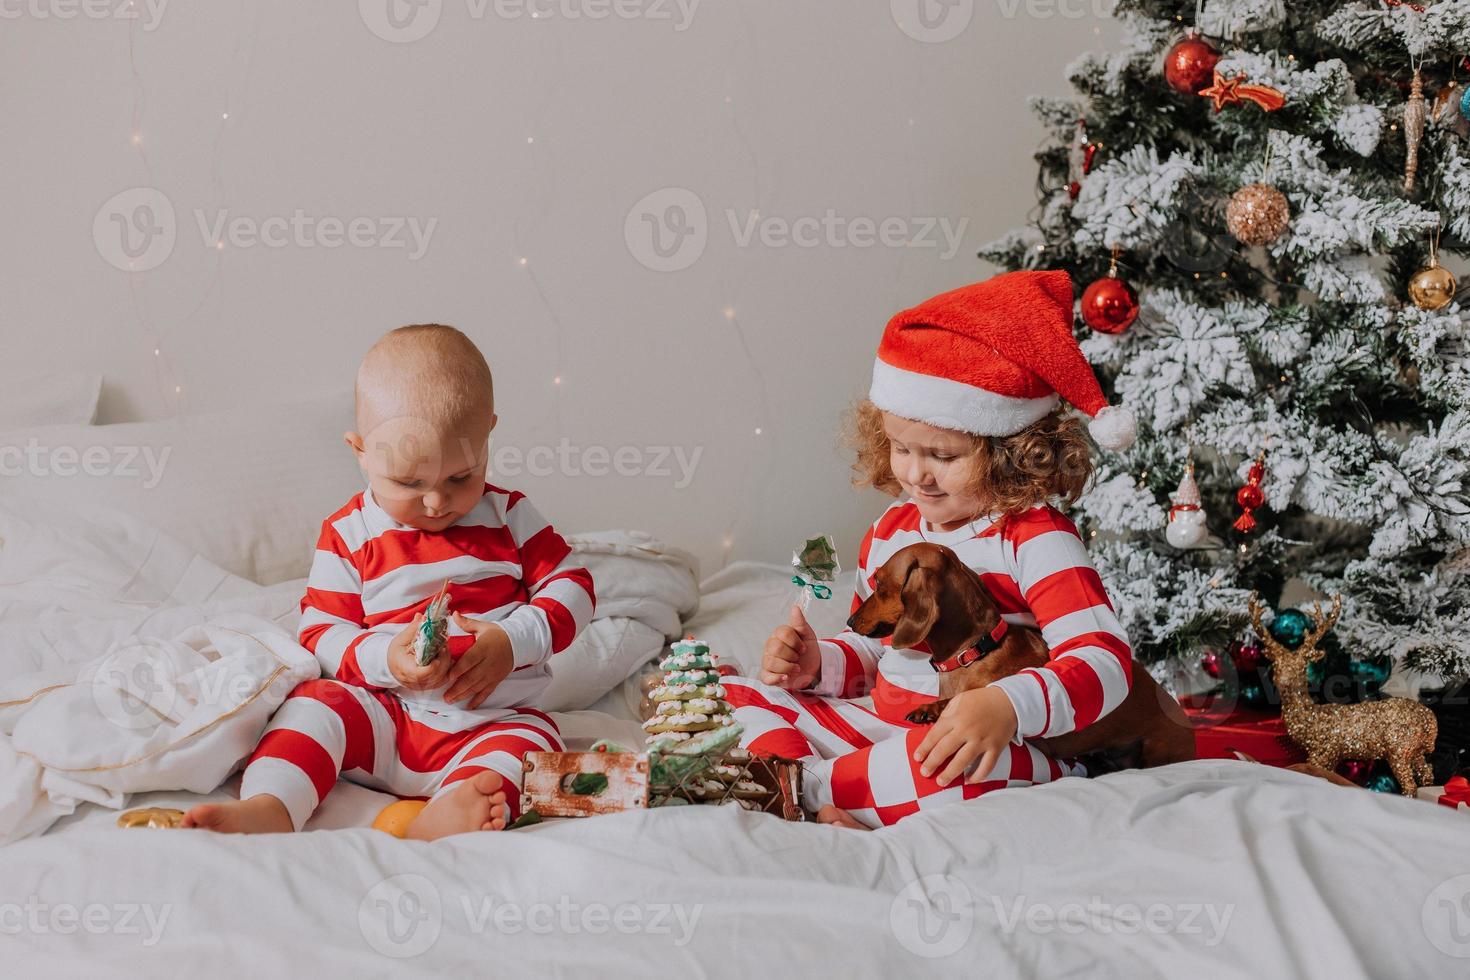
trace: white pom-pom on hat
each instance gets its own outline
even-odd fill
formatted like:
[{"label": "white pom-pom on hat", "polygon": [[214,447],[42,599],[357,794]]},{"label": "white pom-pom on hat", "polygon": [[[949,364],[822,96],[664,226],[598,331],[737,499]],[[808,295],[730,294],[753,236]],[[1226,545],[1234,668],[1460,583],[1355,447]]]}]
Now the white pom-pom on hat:
[{"label": "white pom-pom on hat", "polygon": [[1096,443],[1105,450],[1118,451],[1126,449],[1134,443],[1137,433],[1136,419],[1131,410],[1122,406],[1105,406],[1098,411],[1088,425],[1089,432]]}]

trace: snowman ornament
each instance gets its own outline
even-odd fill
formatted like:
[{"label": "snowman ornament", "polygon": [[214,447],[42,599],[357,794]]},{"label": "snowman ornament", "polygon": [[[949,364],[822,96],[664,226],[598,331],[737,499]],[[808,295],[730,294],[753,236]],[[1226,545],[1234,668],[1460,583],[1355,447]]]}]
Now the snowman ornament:
[{"label": "snowman ornament", "polygon": [[1195,479],[1192,459],[1187,463],[1177,490],[1171,496],[1171,505],[1165,537],[1174,548],[1184,549],[1196,547],[1204,541],[1208,534],[1205,515],[1202,509],[1200,492]]}]

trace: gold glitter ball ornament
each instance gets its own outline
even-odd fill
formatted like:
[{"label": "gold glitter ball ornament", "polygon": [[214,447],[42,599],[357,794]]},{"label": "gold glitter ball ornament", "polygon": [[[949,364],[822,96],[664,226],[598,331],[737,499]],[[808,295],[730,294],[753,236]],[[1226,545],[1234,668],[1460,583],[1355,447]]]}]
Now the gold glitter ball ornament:
[{"label": "gold glitter ball ornament", "polygon": [[1433,261],[1430,265],[1417,272],[1409,281],[1408,290],[1410,299],[1418,308],[1428,311],[1434,311],[1447,307],[1454,299],[1459,285],[1451,272]]},{"label": "gold glitter ball ornament", "polygon": [[1290,217],[1289,201],[1280,190],[1268,184],[1256,183],[1241,188],[1232,195],[1226,211],[1226,222],[1230,233],[1245,245],[1266,245],[1276,240],[1287,228]]}]

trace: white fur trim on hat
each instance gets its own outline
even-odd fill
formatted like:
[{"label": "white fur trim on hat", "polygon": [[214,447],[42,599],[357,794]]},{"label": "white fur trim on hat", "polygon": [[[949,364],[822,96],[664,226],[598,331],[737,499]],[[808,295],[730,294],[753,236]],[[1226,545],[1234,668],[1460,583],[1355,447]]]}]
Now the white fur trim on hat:
[{"label": "white fur trim on hat", "polygon": [[985,436],[1006,436],[1015,434],[1048,415],[1059,403],[1059,396],[1054,393],[1039,398],[1017,398],[996,393],[958,381],[905,370],[875,358],[873,378],[868,399],[880,409],[902,417],[944,428]]},{"label": "white fur trim on hat", "polygon": [[1137,426],[1134,414],[1124,406],[1107,406],[1098,411],[1088,426],[1089,431],[1098,445],[1107,450],[1118,451],[1125,449],[1132,445],[1136,437]]}]

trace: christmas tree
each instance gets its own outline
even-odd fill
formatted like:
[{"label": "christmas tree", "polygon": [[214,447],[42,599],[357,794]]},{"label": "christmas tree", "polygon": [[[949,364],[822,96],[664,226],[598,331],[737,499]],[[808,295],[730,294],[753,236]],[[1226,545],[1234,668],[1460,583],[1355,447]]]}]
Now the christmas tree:
[{"label": "christmas tree", "polygon": [[1192,659],[1239,633],[1252,589],[1275,605],[1291,581],[1344,599],[1335,639],[1351,656],[1392,655],[1395,665],[1450,679],[1470,676],[1470,321],[1451,272],[1470,252],[1470,0],[1338,2],[1120,0],[1123,50],[1082,56],[1066,69],[1075,96],[1032,100],[1050,137],[1039,153],[1039,202],[1027,225],[984,247],[980,256],[1007,268],[1065,268],[1083,288],[1081,342],[1111,395],[1138,415],[1139,441],[1124,453],[1102,454],[1095,484],[1073,513],[1142,660]]}]

